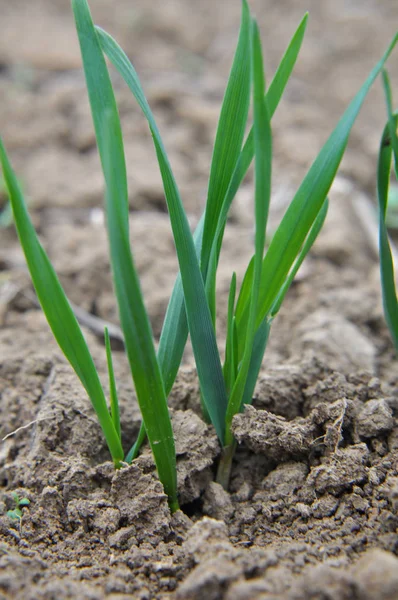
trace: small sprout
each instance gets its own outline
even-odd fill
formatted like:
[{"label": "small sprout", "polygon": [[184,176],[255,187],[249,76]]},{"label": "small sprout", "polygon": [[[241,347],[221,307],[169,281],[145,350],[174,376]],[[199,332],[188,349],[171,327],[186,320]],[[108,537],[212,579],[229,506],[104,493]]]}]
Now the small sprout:
[{"label": "small sprout", "polygon": [[21,534],[23,512],[23,508],[27,507],[30,503],[29,499],[25,497],[20,499],[16,492],[12,492],[11,495],[13,499],[15,504],[15,508],[7,511],[7,516],[14,521],[19,521],[19,530]]}]

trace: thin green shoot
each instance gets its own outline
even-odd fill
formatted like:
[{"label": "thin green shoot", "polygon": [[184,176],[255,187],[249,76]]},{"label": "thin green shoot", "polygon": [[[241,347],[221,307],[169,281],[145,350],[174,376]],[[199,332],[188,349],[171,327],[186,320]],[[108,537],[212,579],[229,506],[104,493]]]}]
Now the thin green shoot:
[{"label": "thin green shoot", "polygon": [[19,531],[22,535],[22,525],[23,513],[24,509],[30,505],[30,501],[27,497],[21,498],[19,497],[18,493],[14,492],[10,492],[13,499],[15,507],[12,509],[7,511],[7,516],[13,521],[18,521]]},{"label": "thin green shoot", "polygon": [[111,417],[118,435],[121,439],[120,413],[119,409],[119,405],[112,357],[111,344],[108,330],[105,326],[104,335],[109,380],[110,411]]},{"label": "thin green shoot", "polygon": [[100,423],[115,466],[119,467],[123,457],[123,451],[119,437],[110,416],[104,392],[93,360],[81,330],[56,274],[45,251],[40,243],[29,216],[24,198],[1,139],[0,140],[0,160],[13,211],[14,221],[34,286],[41,306],[56,340],[87,392]]},{"label": "thin green shoot", "polygon": [[236,272],[234,272],[231,279],[228,302],[227,325],[227,336],[225,348],[225,359],[223,371],[227,392],[229,395],[236,377],[235,364],[235,347],[234,323],[233,325],[234,318],[235,302],[237,281]]},{"label": "thin green shoot", "polygon": [[[210,172],[207,202],[206,206],[201,257],[201,264],[203,276],[206,280],[207,267],[223,201],[240,154],[244,137],[250,102],[251,71],[250,46],[250,13],[246,0],[242,1],[242,16],[240,33],[235,55],[220,114],[214,146]],[[215,299],[215,292],[210,291],[209,297]],[[212,313],[216,309],[211,303]]]},{"label": "thin green shoot", "polygon": [[126,169],[122,134],[116,102],[108,71],[86,0],[72,0],[72,4],[80,46],[97,142],[106,185],[105,201],[111,265],[121,325],[124,336],[126,351],[141,413],[159,476],[169,500],[171,511],[178,509],[176,463],[173,432],[162,378],[155,351],[153,337],[130,247],[129,232],[129,214]]},{"label": "thin green shoot", "polygon": [[272,139],[270,119],[267,102],[264,98],[265,84],[261,44],[257,25],[254,21],[252,32],[252,56],[254,124],[255,158],[255,251],[253,269],[253,279],[250,298],[249,320],[244,343],[244,350],[241,363],[230,395],[226,416],[226,432],[224,440],[224,446],[228,447],[233,441],[231,426],[233,416],[240,411],[251,359],[256,328],[256,318],[262,269],[266,230],[271,192],[271,183]]},{"label": "thin green shoot", "polygon": [[386,218],[393,153],[395,162],[395,174],[397,178],[398,150],[397,128],[398,124],[398,113],[392,113],[392,105],[391,88],[387,72],[383,70],[383,86],[385,94],[388,119],[382,135],[379,151],[377,179],[377,188],[379,211],[379,243],[380,265],[381,282],[384,312],[386,320],[396,351],[398,351],[398,306],[396,290],[394,267],[386,223]]}]

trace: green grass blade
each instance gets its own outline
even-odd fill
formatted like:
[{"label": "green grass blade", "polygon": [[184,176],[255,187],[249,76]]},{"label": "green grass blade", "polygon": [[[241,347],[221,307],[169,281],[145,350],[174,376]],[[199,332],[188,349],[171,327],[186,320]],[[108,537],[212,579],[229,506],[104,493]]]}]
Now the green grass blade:
[{"label": "green grass blade", "polygon": [[[162,373],[166,394],[168,396],[172,388],[180,365],[188,335],[188,326],[186,315],[182,283],[180,274],[178,274],[168,305],[160,337],[157,355],[160,368]],[[200,259],[204,220],[204,215],[199,222],[193,236],[197,258]]]},{"label": "green grass blade", "polygon": [[109,335],[108,328],[105,327],[104,334],[105,345],[106,351],[108,372],[109,380],[110,402],[110,411],[112,420],[119,438],[121,438],[120,414],[119,409],[119,405],[116,385],[113,364],[110,340]]},{"label": "green grass blade", "polygon": [[125,457],[124,462],[130,464],[137,457],[142,444],[146,437],[146,431],[144,422],[142,422],[140,428],[139,433],[135,442]]},{"label": "green grass blade", "polygon": [[[278,106],[291,75],[299,54],[305,33],[308,17],[308,13],[306,13],[299,25],[282,59],[266,94],[266,99],[270,118],[271,120]],[[244,146],[240,155],[226,195],[225,203],[228,207],[227,214],[231,203],[246,174],[254,156],[254,128],[252,127],[246,140]]]},{"label": "green grass blade", "polygon": [[[264,260],[263,267],[257,326],[259,326],[274,304],[281,288],[327,195],[343,155],[351,129],[368,92],[381,70],[398,40],[398,33],[394,38],[383,57],[372,71],[359,91],[352,101],[311,167],[285,214],[273,238]],[[249,314],[249,307],[247,303],[245,309],[237,318],[238,332],[241,337],[247,325]]]},{"label": "green grass blade", "polygon": [[129,221],[123,209],[123,198],[119,198],[119,183],[115,178],[115,172],[112,167],[113,157],[117,154],[115,147],[118,141],[115,131],[119,126],[119,122],[113,114],[109,134],[109,165],[105,171],[107,186],[106,201],[111,260],[116,294],[118,301],[121,325],[124,334],[126,350],[135,385],[136,391],[148,438],[155,460],[160,479],[169,498],[170,507],[173,512],[178,507],[177,498],[176,464],[174,440],[161,373],[156,357],[152,332],[143,301],[138,278],[131,253],[128,232],[125,225]]},{"label": "green grass blade", "polygon": [[[266,318],[257,330],[254,338],[252,354],[244,391],[242,401],[243,404],[251,404],[254,391],[262,363],[268,340],[272,321]],[[238,349],[236,349],[236,353],[238,353]]]},{"label": "green grass blade", "polygon": [[[328,202],[326,201],[323,206],[313,225],[301,251],[288,276],[283,286],[276,302],[272,309],[270,316],[266,318],[258,329],[255,336],[252,355],[243,398],[243,404],[251,403],[252,398],[265,351],[273,318],[275,317],[293,280],[306,256],[316,239],[322,227],[327,214]],[[252,281],[252,271],[251,273],[248,281]],[[246,285],[249,290],[249,282]]]},{"label": "green grass blade", "polygon": [[252,287],[253,283],[254,265],[254,254],[249,263],[245,273],[243,279],[238,298],[236,306],[235,315],[239,315],[245,308],[250,301]]},{"label": "green grass blade", "polygon": [[236,320],[234,315],[233,317],[231,327],[231,331],[229,347],[230,361],[230,366],[229,379],[227,384],[228,388],[228,392],[230,393],[235,383],[237,374],[237,367],[238,369],[237,360],[237,339]]},{"label": "green grass blade", "polygon": [[390,132],[391,144],[394,156],[395,174],[398,179],[398,140],[396,123],[394,117],[392,106],[392,95],[390,82],[389,77],[387,71],[383,68],[382,76],[388,116],[388,121]]},{"label": "green grass blade", "polygon": [[218,435],[222,439],[224,434],[227,399],[219,354],[203,281],[193,241],[188,222],[162,141],[151,111],[145,97],[136,72],[123,51],[109,35],[97,27],[97,30],[102,48],[128,85],[133,93],[147,120],[152,134],[163,182],[178,258],[184,294],[188,325],[202,393],[209,415]]},{"label": "green grass blade", "polygon": [[214,326],[216,329],[216,305],[217,307],[216,298],[216,282],[217,260],[217,253],[212,251],[208,265],[208,273],[205,281],[205,285],[207,301],[209,306],[212,319]]},{"label": "green grass blade", "polygon": [[308,19],[308,11],[303,17],[298,27],[291,40],[285,53],[282,58],[277,70],[269,86],[266,98],[271,119],[281,99],[286,86],[289,80],[298,57],[301,48],[305,33]]},{"label": "green grass blade", "polygon": [[251,360],[255,335],[257,307],[261,277],[267,223],[271,191],[272,147],[272,137],[269,113],[264,95],[265,82],[260,38],[257,24],[253,21],[252,38],[253,103],[254,109],[255,170],[255,248],[253,282],[251,291],[249,320],[244,343],[244,352],[235,383],[229,399],[226,420],[225,446],[231,445],[233,438],[230,428],[233,416],[241,410],[245,388]]},{"label": "green grass blade", "polygon": [[234,272],[232,276],[231,281],[228,301],[227,322],[227,333],[225,351],[225,359],[223,371],[226,388],[228,394],[232,389],[236,376],[235,369],[234,346],[233,324],[236,290],[236,273]]},{"label": "green grass blade", "polygon": [[169,500],[171,511],[178,509],[177,492],[176,461],[173,435],[161,373],[157,362],[151,329],[143,301],[138,279],[131,252],[129,238],[129,221],[127,184],[122,136],[119,118],[110,78],[86,0],[72,0],[73,7],[81,50],[95,129],[106,185],[106,209],[111,263],[115,290],[119,308],[120,321],[124,336],[126,350],[144,423],[157,468],[159,476]]},{"label": "green grass blade", "polygon": [[15,175],[10,164],[3,144],[0,139],[0,159],[12,206],[15,224],[31,276],[38,298],[51,329],[57,342],[79,378],[87,392],[97,415],[114,462],[118,466],[123,457],[123,452],[119,436],[110,417],[104,393],[92,358],[83,335],[55,272],[46,254],[39,241],[27,211],[26,205]]},{"label": "green grass blade", "polygon": [[285,297],[296,275],[322,228],[327,215],[329,203],[327,198],[326,199],[313,224],[301,250],[288,275],[286,280],[279,293],[277,299],[270,312],[271,318],[274,318],[279,311]]},{"label": "green grass blade", "polygon": [[[235,383],[239,365],[238,362],[238,342],[236,322],[236,318],[234,315],[232,322],[232,348],[233,370],[233,383]],[[233,385],[229,388],[232,390]]]},{"label": "green grass blade", "polygon": [[250,13],[246,0],[243,0],[241,24],[238,42],[221,110],[215,141],[211,165],[205,216],[201,262],[202,272],[205,278],[212,245],[218,222],[220,210],[241,150],[246,126],[250,101],[251,70],[250,65]]},{"label": "green grass blade", "polygon": [[[254,154],[254,131],[252,127],[237,161],[227,189],[219,215],[216,233],[213,240],[210,255],[208,270],[206,274],[206,284],[209,291],[207,295],[211,296],[211,289],[215,287],[216,273],[218,261],[224,230],[231,204],[251,164]],[[308,12],[303,18],[300,24],[291,40],[272,81],[266,97],[270,117],[271,119],[279,103],[292,72],[300,50],[304,36],[308,18]]]},{"label": "green grass blade", "polygon": [[[384,313],[396,350],[398,351],[398,309],[395,280],[394,266],[389,241],[387,227],[385,222],[388,196],[388,192],[391,167],[392,152],[390,128],[390,123],[388,122],[385,127],[380,145],[378,165],[377,187],[379,207],[379,238],[380,268]],[[398,121],[398,113],[393,116],[396,124]]]},{"label": "green grass blade", "polygon": [[392,157],[393,152],[397,163],[398,155],[398,142],[396,133],[398,121],[398,113],[392,114],[392,107],[391,90],[387,73],[383,71],[383,85],[385,94],[388,116],[388,120],[383,132],[379,152],[377,182],[377,187],[379,210],[379,237],[380,269],[384,314],[396,349],[398,352],[398,310],[393,259],[390,247],[386,222],[386,217]]},{"label": "green grass blade", "polygon": [[[306,13],[293,36],[285,53],[282,58],[277,70],[267,92],[266,97],[270,118],[271,120],[278,106],[297,60],[301,47],[303,41],[308,19],[308,13]],[[246,174],[254,156],[254,129],[252,127],[246,140],[235,169],[227,195],[228,199],[227,204],[231,202]]]},{"label": "green grass blade", "polygon": [[[104,136],[105,129],[103,122],[103,116],[108,111],[117,114],[117,107],[108,71],[94,30],[90,12],[88,7],[87,0],[72,0],[72,6],[83,59],[83,63],[88,92],[99,153],[103,170],[106,151]],[[126,169],[123,150],[118,149],[119,155],[114,159],[115,177],[119,181],[120,191],[120,196],[123,196],[128,211],[128,204]],[[121,142],[122,138],[121,130],[117,134]]]},{"label": "green grass blade", "polygon": [[188,222],[179,199],[173,177],[166,158],[159,143],[158,139],[154,136],[154,141],[166,196],[170,205],[169,211],[171,219],[178,257],[183,288],[188,325],[203,399],[208,413],[220,439],[224,432],[224,419],[227,403],[227,398],[219,355],[210,311],[207,301],[205,289]]}]

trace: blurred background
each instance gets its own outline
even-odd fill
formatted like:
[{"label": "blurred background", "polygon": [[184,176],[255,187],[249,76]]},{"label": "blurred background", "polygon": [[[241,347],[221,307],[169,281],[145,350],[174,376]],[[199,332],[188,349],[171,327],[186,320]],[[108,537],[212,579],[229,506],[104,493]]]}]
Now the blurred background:
[{"label": "blurred background", "polygon": [[[92,207],[102,203],[102,183],[71,8],[69,0],[0,0],[2,31],[0,38],[0,131],[24,185],[32,207]],[[112,34],[123,47],[136,67],[160,127],[185,204],[191,213],[198,214],[205,200],[208,174],[218,115],[237,38],[240,16],[240,0],[92,0],[90,4],[94,21]],[[250,7],[260,23],[268,82],[273,75],[281,57],[305,11],[310,13],[306,35],[300,56],[284,98],[273,119],[274,149],[275,154],[273,188],[276,195],[290,196],[350,100],[381,56],[398,27],[396,0],[250,0]],[[165,210],[161,183],[148,131],[131,95],[120,80],[114,75],[123,123],[129,172],[130,200],[133,209]],[[341,172],[363,189],[373,194],[378,144],[385,117],[381,83],[377,82],[368,98],[353,132]],[[398,48],[389,62],[389,72],[398,98]],[[235,210],[237,219],[245,219],[247,190],[243,187]]]}]

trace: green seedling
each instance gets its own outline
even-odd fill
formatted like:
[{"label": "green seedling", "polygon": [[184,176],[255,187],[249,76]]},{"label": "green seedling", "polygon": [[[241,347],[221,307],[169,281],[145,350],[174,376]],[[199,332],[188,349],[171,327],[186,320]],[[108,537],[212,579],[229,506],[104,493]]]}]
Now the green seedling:
[{"label": "green seedling", "polygon": [[16,492],[12,492],[11,495],[13,499],[15,504],[15,508],[6,512],[7,516],[14,521],[18,521],[20,534],[22,527],[23,509],[29,506],[30,502],[28,498],[20,498]]},{"label": "green seedling", "polygon": [[[242,19],[237,47],[220,114],[211,164],[206,207],[196,231],[192,234],[161,136],[134,67],[114,39],[93,24],[86,0],[72,0],[95,131],[105,182],[105,203],[112,273],[127,355],[143,420],[138,438],[125,456],[121,444],[119,411],[108,334],[105,338],[110,385],[109,407],[89,350],[57,277],[36,235],[4,147],[0,143],[0,158],[12,205],[16,227],[38,297],[57,341],[86,389],[98,417],[116,468],[134,459],[146,435],[172,511],[178,509],[175,447],[167,400],[178,371],[189,332],[197,368],[204,414],[214,426],[223,449],[217,479],[227,488],[235,444],[231,429],[232,418],[251,400],[266,346],[271,325],[298,270],[320,231],[327,213],[327,196],[345,149],[350,131],[366,96],[397,41],[397,36],[349,106],[313,164],[287,210],[265,254],[264,249],[271,188],[272,144],[271,121],[291,74],[303,40],[307,19],[305,15],[291,41],[270,85],[266,90],[259,32],[246,1],[242,1]],[[129,242],[129,213],[125,159],[119,115],[105,57],[113,64],[132,92],[149,126],[162,178],[180,270],[169,303],[156,355],[148,317],[145,308]],[[215,331],[216,301],[216,273],[231,203],[254,157],[255,168],[255,236],[254,253],[238,292],[236,275],[232,274],[227,317],[228,325],[224,364],[220,357]],[[251,97],[253,104],[253,126],[245,139]]]},{"label": "green seedling", "polygon": [[387,212],[392,164],[392,157],[394,156],[394,173],[396,181],[398,177],[398,139],[397,135],[398,117],[398,112],[393,113],[391,88],[387,72],[383,70],[383,86],[385,94],[388,118],[382,135],[379,152],[377,179],[377,188],[379,212],[379,242],[380,264],[381,281],[384,311],[385,317],[396,349],[398,352],[398,306],[395,283],[394,266],[387,229]]}]

